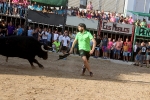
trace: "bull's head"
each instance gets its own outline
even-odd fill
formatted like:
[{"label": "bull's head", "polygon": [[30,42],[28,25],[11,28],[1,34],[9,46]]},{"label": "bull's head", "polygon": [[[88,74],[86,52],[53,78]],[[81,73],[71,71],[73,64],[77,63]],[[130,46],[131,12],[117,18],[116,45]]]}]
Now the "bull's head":
[{"label": "bull's head", "polygon": [[41,45],[41,51],[42,51],[39,56],[40,57],[44,59],[45,61],[48,57],[48,50],[50,47],[45,45]]}]

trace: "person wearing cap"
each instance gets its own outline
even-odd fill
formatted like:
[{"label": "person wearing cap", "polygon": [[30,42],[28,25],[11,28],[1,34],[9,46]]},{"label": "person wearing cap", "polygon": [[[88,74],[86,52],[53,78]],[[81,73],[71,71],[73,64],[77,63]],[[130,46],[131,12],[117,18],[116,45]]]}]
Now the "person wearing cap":
[{"label": "person wearing cap", "polygon": [[[93,54],[94,51],[96,46],[96,42],[94,38],[91,33],[86,30],[86,25],[84,23],[80,23],[78,26],[78,28],[79,32],[77,33],[74,41],[71,48],[69,53],[72,53],[73,51],[73,49],[77,42],[78,42],[79,52],[82,59],[84,63],[82,74],[83,76],[86,70],[86,68],[89,72],[91,77],[93,76],[93,72],[92,74],[90,67],[88,60],[89,62],[89,58],[91,54]],[[93,45],[92,49],[91,50],[90,42],[92,39]]]}]

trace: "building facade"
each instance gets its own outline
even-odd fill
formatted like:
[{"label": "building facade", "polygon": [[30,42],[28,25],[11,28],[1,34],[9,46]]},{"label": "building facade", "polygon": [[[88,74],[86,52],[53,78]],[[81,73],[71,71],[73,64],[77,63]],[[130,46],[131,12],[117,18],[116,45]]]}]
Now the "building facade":
[{"label": "building facade", "polygon": [[68,6],[71,7],[80,7],[80,4],[85,4],[83,5],[87,4],[86,5],[91,1],[93,5],[93,8],[96,10],[104,10],[106,12],[110,11],[111,12],[124,13],[124,10],[125,0],[68,0]]},{"label": "building facade", "polygon": [[133,15],[129,12],[128,11],[128,10],[137,12],[150,13],[150,0],[126,0],[125,4],[124,11],[125,16],[128,16],[132,15],[134,19],[141,19],[142,20],[144,18],[146,19],[149,24],[150,22],[150,18],[147,17],[142,17]]}]

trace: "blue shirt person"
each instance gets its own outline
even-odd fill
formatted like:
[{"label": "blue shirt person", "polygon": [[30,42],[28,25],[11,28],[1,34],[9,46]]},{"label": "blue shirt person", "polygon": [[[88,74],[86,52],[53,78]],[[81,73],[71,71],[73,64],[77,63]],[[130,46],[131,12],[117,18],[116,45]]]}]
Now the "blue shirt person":
[{"label": "blue shirt person", "polygon": [[21,36],[23,32],[23,28],[19,25],[17,31],[17,36]]},{"label": "blue shirt person", "polygon": [[32,31],[31,27],[29,27],[28,32],[28,36],[33,36],[33,29]]}]

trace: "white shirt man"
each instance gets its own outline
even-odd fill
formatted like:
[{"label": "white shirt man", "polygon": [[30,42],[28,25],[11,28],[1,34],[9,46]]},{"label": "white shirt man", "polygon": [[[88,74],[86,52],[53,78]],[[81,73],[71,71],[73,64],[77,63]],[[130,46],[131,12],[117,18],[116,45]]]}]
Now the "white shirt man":
[{"label": "white shirt man", "polygon": [[56,30],[53,36],[53,41],[56,41],[59,35],[58,34]]},{"label": "white shirt man", "polygon": [[48,35],[49,33],[46,31],[42,31],[42,42],[47,45],[47,41]]},{"label": "white shirt man", "polygon": [[42,39],[46,39],[47,41],[48,36],[48,32],[46,31],[42,31]]},{"label": "white shirt man", "polygon": [[59,38],[59,42],[62,42],[63,35],[60,33]]},{"label": "white shirt man", "polygon": [[63,46],[68,47],[68,42],[70,42],[70,38],[68,36],[64,36],[62,39],[63,43]]}]

